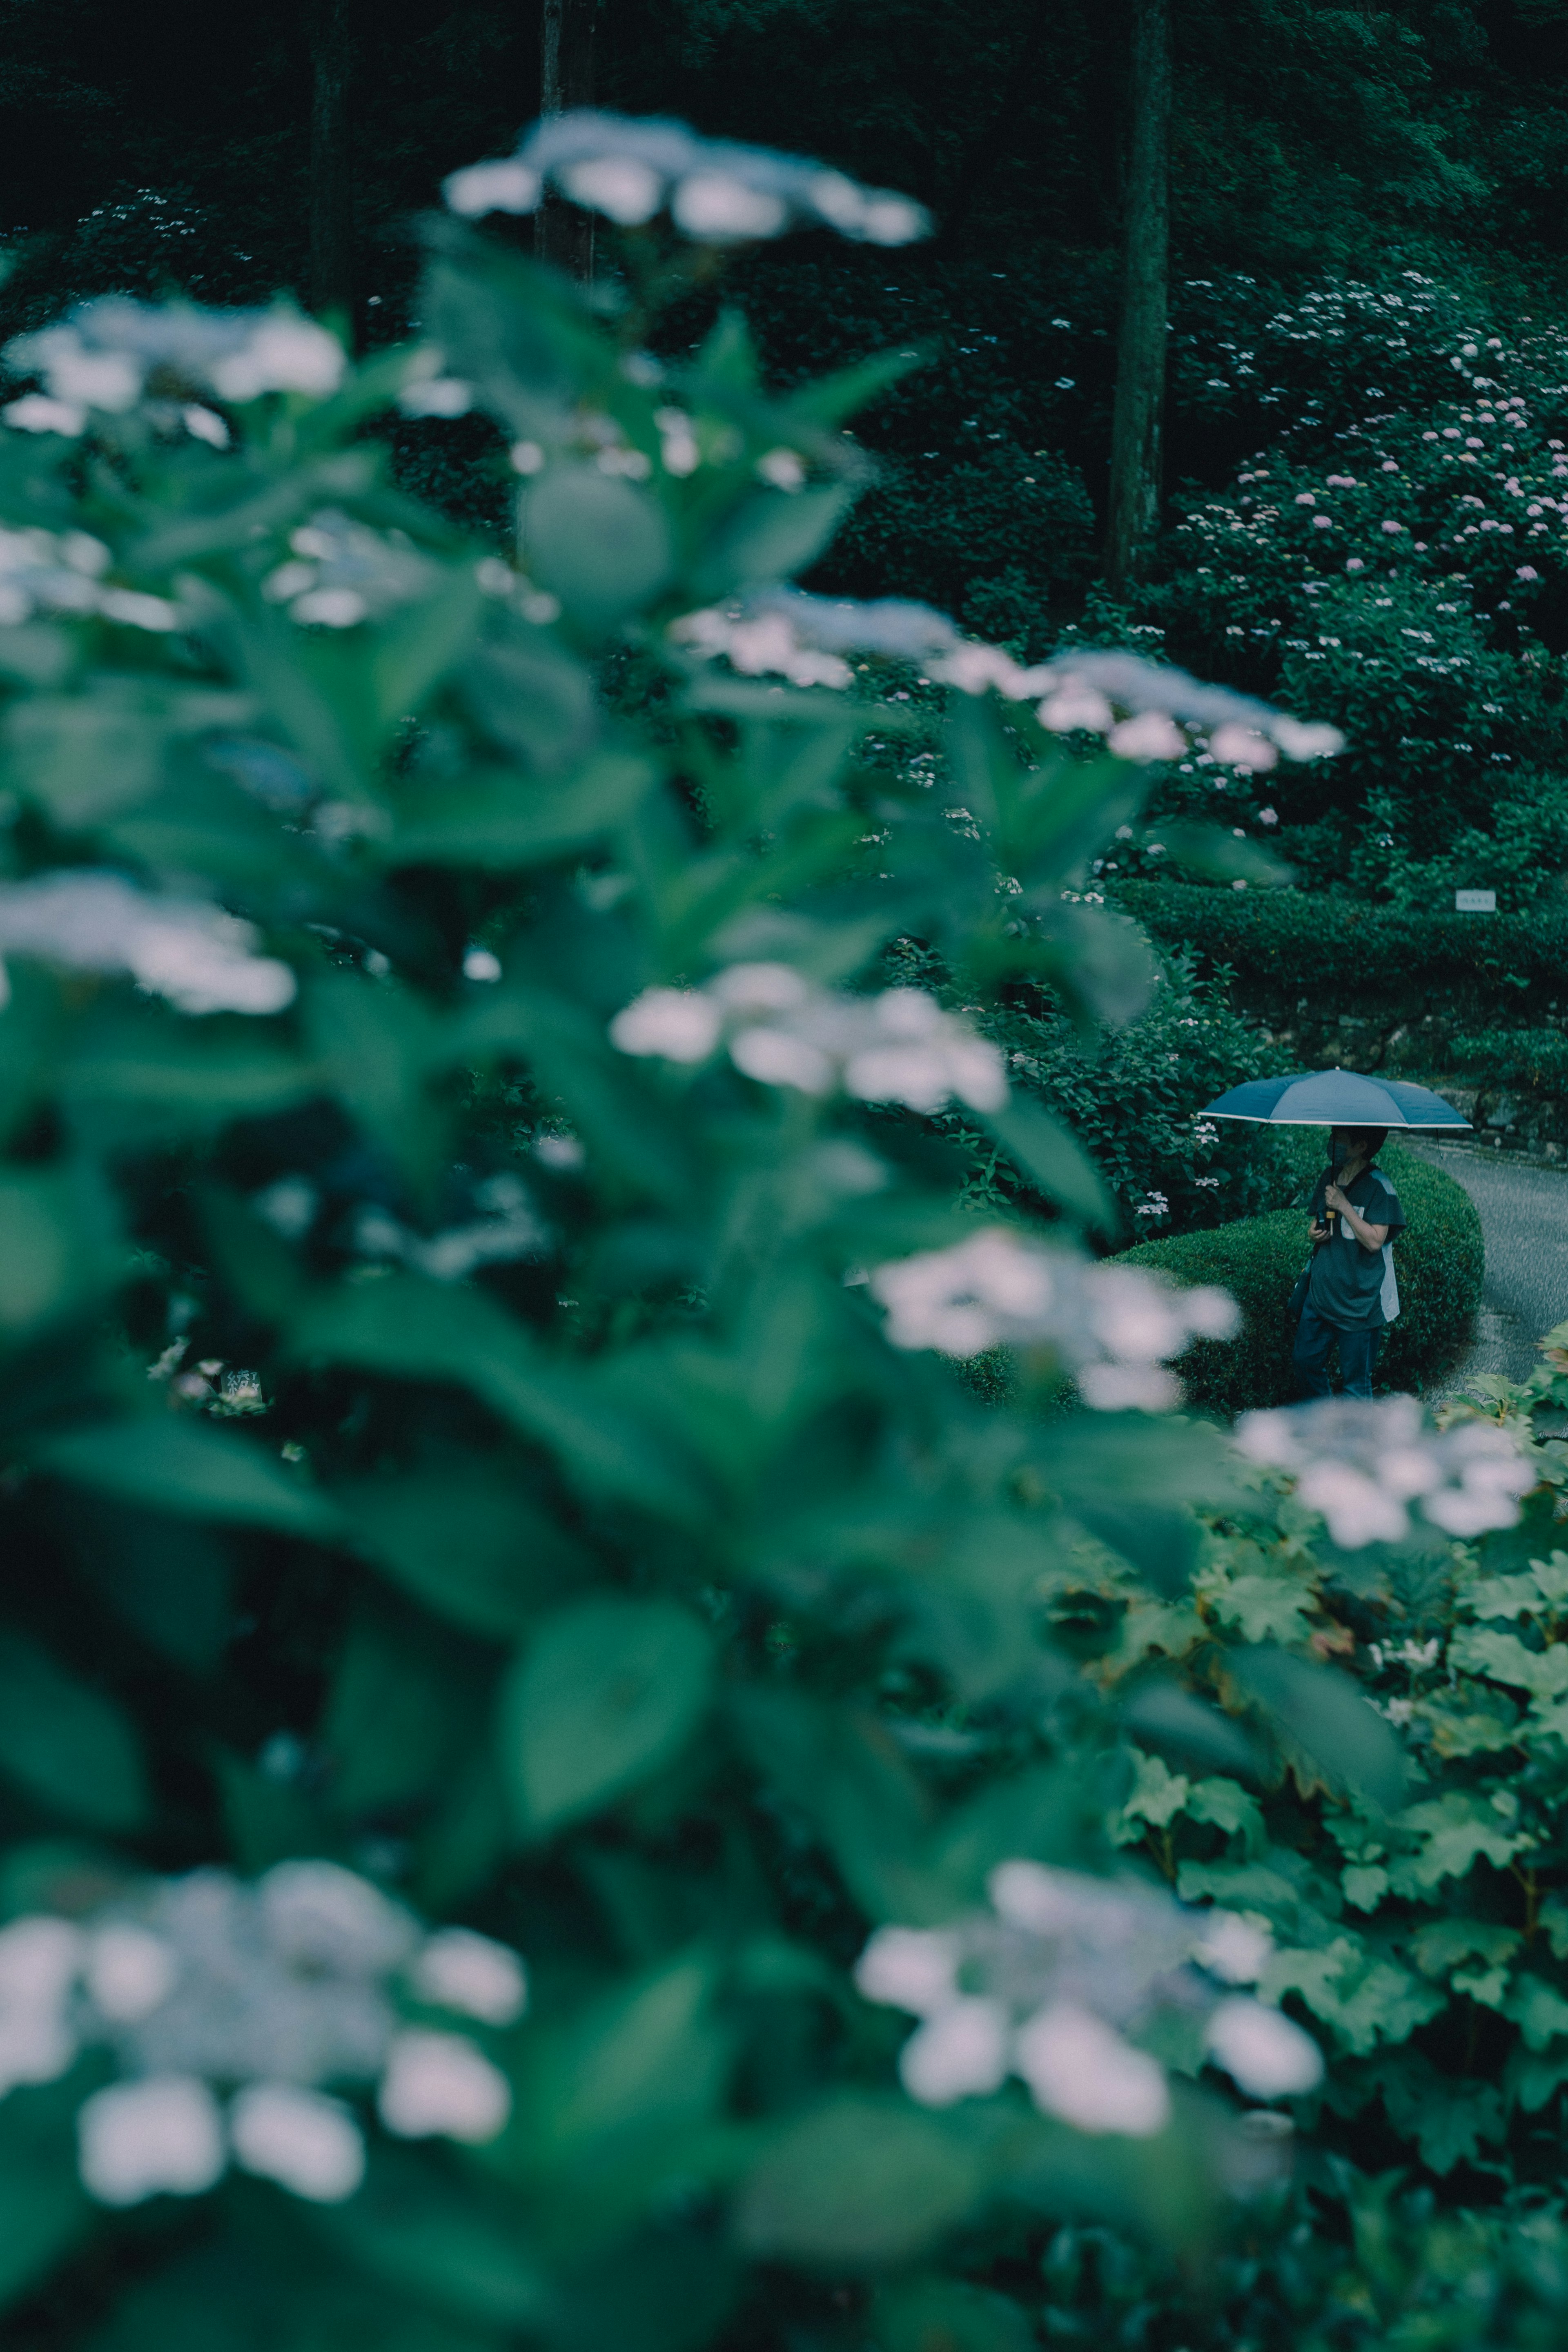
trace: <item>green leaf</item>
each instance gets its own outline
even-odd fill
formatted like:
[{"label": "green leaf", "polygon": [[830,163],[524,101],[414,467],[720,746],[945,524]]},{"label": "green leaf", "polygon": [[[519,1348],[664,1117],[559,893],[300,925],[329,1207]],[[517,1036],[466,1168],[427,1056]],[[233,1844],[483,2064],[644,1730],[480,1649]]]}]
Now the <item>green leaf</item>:
[{"label": "green leaf", "polygon": [[1500,1870],[1531,1843],[1481,1793],[1451,1790],[1436,1799],[1410,1806],[1401,1817],[1401,1828],[1422,1838],[1418,1852],[1400,1857],[1390,1873],[1394,1892],[1406,1895],[1436,1888],[1446,1877],[1465,1878],[1477,1860],[1483,1858]]},{"label": "green leaf", "polygon": [[8,1170],[0,1175],[0,1339],[15,1336],[82,1306],[116,1274],[110,1202],[86,1171],[33,1172]]},{"label": "green leaf", "polygon": [[847,486],[834,483],[795,491],[766,490],[754,493],[704,549],[693,583],[697,595],[715,598],[739,587],[790,580],[808,566],[831,541],[855,494]]},{"label": "green leaf", "polygon": [[529,2249],[517,2204],[475,2174],[458,2179],[431,2159],[381,2147],[374,2151],[363,2189],[342,2205],[312,2208],[310,2219],[331,2246],[380,2280],[462,2319],[482,2322],[509,2331],[539,2329],[553,2302],[547,2279]]},{"label": "green leaf", "polygon": [[708,2119],[719,2109],[731,2055],[730,2039],[712,2012],[713,1970],[710,1960],[689,1954],[594,2003],[563,2027],[540,2029],[530,2044],[517,2133],[525,2161],[543,2168],[595,2166],[616,2160],[616,2150],[653,2136],[667,2146],[669,2136]]},{"label": "green leaf", "polygon": [[904,2281],[879,2291],[874,2303],[873,2335],[882,2352],[1032,2352],[1037,2339],[1028,2316],[1017,2303],[994,2290],[953,2278],[930,2277]]},{"label": "green leaf", "polygon": [[586,465],[553,468],[528,493],[522,504],[521,536],[528,567],[540,585],[557,595],[571,616],[594,632],[605,630],[652,599],[665,584],[672,564],[669,535],[661,508],[650,493]]},{"label": "green leaf", "polygon": [[108,1831],[129,1831],[143,1825],[149,1811],[149,1792],[139,1743],[119,1709],[59,1666],[47,1651],[22,1633],[0,1631],[0,1770],[42,1803],[67,1817]]},{"label": "green leaf", "polygon": [[334,1539],[342,1532],[335,1512],[309,1485],[243,1439],[172,1413],[159,1418],[132,1418],[79,1427],[34,1444],[30,1455],[36,1467],[52,1476],[161,1511],[227,1523],[269,1527],[285,1533]]},{"label": "green leaf", "polygon": [[657,774],[650,762],[628,754],[605,753],[574,772],[568,782],[542,781],[505,771],[471,772],[461,780],[408,793],[400,803],[395,831],[381,848],[391,867],[415,864],[453,865],[501,872],[545,862],[574,852],[630,820]]},{"label": "green leaf", "polygon": [[1568,1689],[1568,1644],[1554,1642],[1540,1652],[1528,1648],[1517,1636],[1483,1628],[1468,1630],[1457,1636],[1451,1647],[1451,1662],[1462,1671],[1485,1675],[1506,1685],[1522,1688],[1540,1698],[1559,1697]]},{"label": "green leaf", "polygon": [[334,1769],[331,1795],[335,1811],[352,1816],[396,1808],[442,1789],[476,1724],[484,1718],[488,1680],[468,1647],[445,1629],[395,1608],[373,1606],[363,1609],[351,1627],[332,1683],[321,1735]]},{"label": "green leaf", "polygon": [[80,2088],[57,2084],[44,2089],[13,2088],[0,2108],[0,2306],[10,2305],[43,2277],[92,2223],[96,2213],[80,2185],[76,2158],[75,2109]]},{"label": "green leaf", "polygon": [[609,1406],[588,1371],[539,1348],[512,1316],[478,1291],[401,1275],[339,1286],[313,1297],[290,1325],[287,1343],[292,1356],[353,1365],[387,1376],[466,1387],[514,1428],[554,1449],[575,1479],[596,1496],[614,1494],[683,1520],[702,1515],[708,1500],[669,1444],[658,1439],[628,1412]]},{"label": "green leaf", "polygon": [[503,1691],[500,1725],[503,1768],[523,1827],[536,1833],[598,1810],[671,1761],[693,1733],[710,1704],[713,1666],[711,1638],[694,1618],[672,1602],[605,1598],[583,1602],[547,1620],[517,1663]]},{"label": "green leaf", "polygon": [[437,681],[469,646],[484,598],[470,562],[448,572],[437,593],[425,601],[392,614],[376,627],[369,641],[369,665],[376,717],[383,727],[418,711]]},{"label": "green leaf", "polygon": [[555,772],[570,772],[573,782],[594,768],[588,758],[600,727],[590,672],[540,629],[518,622],[508,635],[484,645],[465,667],[458,683],[459,693],[480,725],[497,741],[534,767]]},{"label": "green leaf", "polygon": [[1261,1706],[1331,1785],[1355,1790],[1384,1811],[1393,1811],[1402,1801],[1405,1778],[1404,1756],[1390,1728],[1343,1674],[1279,1649],[1231,1649],[1226,1655],[1226,1670]]},{"label": "green leaf", "polygon": [[1199,1545],[1201,1528],[1189,1509],[1123,1504],[1110,1498],[1101,1503],[1077,1503],[1073,1514],[1091,1534],[1122,1557],[1153,1590],[1171,1599],[1187,1591]]},{"label": "green leaf", "polygon": [[354,1549],[372,1560],[429,1609],[480,1636],[512,1641],[534,1623],[541,1609],[574,1580],[586,1582],[592,1571],[591,1556],[563,1535],[525,1496],[523,1472],[509,1479],[476,1454],[456,1459],[449,1469],[402,1476],[389,1475],[338,1486],[331,1493]]},{"label": "green leaf", "polygon": [[762,2258],[800,2261],[848,2270],[897,2264],[919,2255],[966,2218],[981,2193],[983,2176],[975,2154],[952,2128],[905,2104],[847,2095],[784,2126],[752,2171],[742,2190],[735,2224],[743,2245]]},{"label": "green leaf", "polygon": [[1120,1223],[1119,1213],[1089,1155],[1068,1129],[1044,1109],[1016,1095],[1004,1110],[985,1116],[980,1122],[1030,1183],[1084,1223],[1105,1234],[1114,1234]]},{"label": "green leaf", "polygon": [[1316,1599],[1310,1587],[1285,1575],[1252,1574],[1240,1575],[1215,1587],[1209,1597],[1214,1612],[1221,1622],[1235,1625],[1247,1643],[1305,1641],[1308,1631],[1308,1617]]},{"label": "green leaf", "polygon": [[2,740],[14,783],[41,805],[54,823],[68,828],[89,825],[152,796],[163,778],[167,747],[178,735],[243,720],[249,708],[247,698],[227,693],[172,689],[153,678],[100,675],[81,695],[22,698],[15,702],[5,722]]}]

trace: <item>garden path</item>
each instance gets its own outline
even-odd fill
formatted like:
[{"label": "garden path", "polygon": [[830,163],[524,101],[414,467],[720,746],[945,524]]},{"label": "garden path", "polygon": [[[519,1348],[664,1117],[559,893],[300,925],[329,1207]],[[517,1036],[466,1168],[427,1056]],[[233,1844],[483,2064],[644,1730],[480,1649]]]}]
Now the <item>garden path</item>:
[{"label": "garden path", "polygon": [[1538,1336],[1568,1318],[1568,1171],[1485,1151],[1473,1145],[1405,1137],[1401,1142],[1455,1178],[1470,1195],[1479,1213],[1486,1252],[1485,1287],[1471,1344],[1451,1378],[1451,1388],[1461,1389],[1468,1379],[1488,1372],[1520,1381],[1532,1369]]}]

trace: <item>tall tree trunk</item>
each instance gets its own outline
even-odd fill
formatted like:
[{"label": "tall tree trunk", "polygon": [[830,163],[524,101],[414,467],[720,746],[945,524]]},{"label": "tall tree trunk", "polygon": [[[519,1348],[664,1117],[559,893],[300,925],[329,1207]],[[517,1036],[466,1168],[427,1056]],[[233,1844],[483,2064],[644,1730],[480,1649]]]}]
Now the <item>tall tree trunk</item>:
[{"label": "tall tree trunk", "polygon": [[[542,0],[540,117],[545,117],[594,104],[594,21],[595,0]],[[585,285],[592,277],[594,252],[594,215],[552,195],[545,198],[535,215],[535,249],[539,256],[561,268]]]},{"label": "tall tree trunk", "polygon": [[353,225],[349,129],[350,43],[347,0],[310,0],[310,19],[312,77],[310,197],[310,269],[309,299],[315,312],[341,311],[352,322],[353,312]]},{"label": "tall tree trunk", "polygon": [[1162,437],[1166,353],[1169,253],[1169,150],[1172,86],[1170,0],[1132,0],[1130,86],[1130,121],[1122,236],[1122,295],[1114,401],[1105,574],[1117,586],[1138,575],[1158,527],[1162,468]]}]

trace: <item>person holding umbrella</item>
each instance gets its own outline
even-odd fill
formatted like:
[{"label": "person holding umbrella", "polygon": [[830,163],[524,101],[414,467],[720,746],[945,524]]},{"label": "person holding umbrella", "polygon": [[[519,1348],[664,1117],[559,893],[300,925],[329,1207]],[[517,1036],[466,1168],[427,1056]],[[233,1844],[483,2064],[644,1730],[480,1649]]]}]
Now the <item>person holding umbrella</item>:
[{"label": "person holding umbrella", "polygon": [[1336,1128],[1331,1132],[1331,1164],[1319,1178],[1312,1195],[1309,1238],[1313,1247],[1292,1355],[1292,1368],[1302,1393],[1321,1398],[1332,1392],[1328,1366],[1336,1343],[1346,1394],[1368,1399],[1383,1331],[1399,1312],[1398,1285],[1393,1263],[1392,1236],[1407,1223],[1394,1184],[1373,1162],[1387,1136],[1385,1129]]},{"label": "person holding umbrella", "polygon": [[1337,1069],[1247,1081],[1207,1106],[1202,1116],[1262,1123],[1314,1126],[1331,1130],[1331,1160],[1312,1191],[1309,1233],[1313,1254],[1289,1303],[1299,1318],[1292,1355],[1294,1376],[1304,1395],[1321,1398],[1332,1392],[1328,1363],[1336,1345],[1346,1393],[1367,1400],[1383,1332],[1400,1312],[1391,1240],[1407,1223],[1394,1183],[1373,1162],[1390,1129],[1467,1130],[1469,1123],[1444,1097],[1415,1083]]}]

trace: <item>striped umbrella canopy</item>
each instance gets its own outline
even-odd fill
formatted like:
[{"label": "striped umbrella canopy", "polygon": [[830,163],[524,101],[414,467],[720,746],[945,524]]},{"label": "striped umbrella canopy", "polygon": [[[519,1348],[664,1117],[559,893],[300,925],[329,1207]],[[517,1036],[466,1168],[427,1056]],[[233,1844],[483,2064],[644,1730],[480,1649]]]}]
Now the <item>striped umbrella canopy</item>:
[{"label": "striped umbrella canopy", "polygon": [[1335,1069],[1256,1079],[1235,1087],[1205,1107],[1204,1116],[1266,1123],[1402,1129],[1469,1129],[1469,1121],[1434,1090],[1410,1082]]}]

